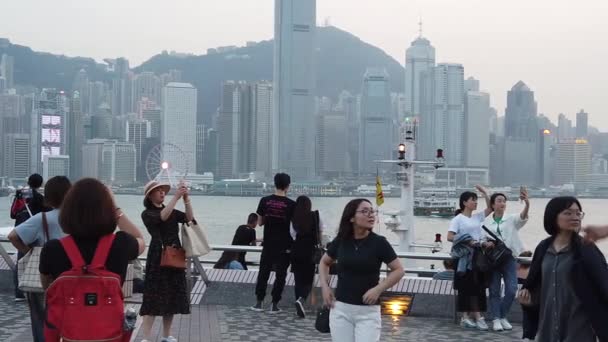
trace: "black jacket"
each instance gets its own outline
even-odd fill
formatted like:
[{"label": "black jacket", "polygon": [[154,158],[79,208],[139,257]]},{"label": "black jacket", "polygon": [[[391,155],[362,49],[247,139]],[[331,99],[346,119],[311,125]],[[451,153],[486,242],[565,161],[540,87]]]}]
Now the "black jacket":
[{"label": "black jacket", "polygon": [[[574,264],[570,275],[572,280],[575,294],[581,302],[591,322],[592,327],[601,342],[608,342],[608,297],[608,268],[605,257],[595,244],[586,242],[578,235],[574,235],[572,245],[574,256]],[[539,290],[542,280],[542,263],[545,255],[555,237],[550,237],[540,242],[534,253],[528,277],[523,287],[529,290],[535,298]],[[533,324],[539,320],[539,311],[535,309],[535,315],[528,315],[528,323]]]}]

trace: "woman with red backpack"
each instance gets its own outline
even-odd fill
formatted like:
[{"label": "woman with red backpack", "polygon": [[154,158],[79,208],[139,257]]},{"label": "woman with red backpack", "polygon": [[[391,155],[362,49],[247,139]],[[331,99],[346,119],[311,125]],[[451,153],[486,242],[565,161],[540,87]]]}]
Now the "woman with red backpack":
[{"label": "woman with red backpack", "polygon": [[[125,279],[128,263],[144,251],[145,245],[143,236],[137,227],[115,205],[113,197],[108,188],[96,179],[86,178],[75,183],[64,198],[59,217],[60,226],[68,236],[59,240],[49,240],[40,252],[40,269],[42,285],[46,290],[46,316],[44,332],[46,342],[65,340],[89,341],[100,340],[116,342],[128,340],[130,333],[123,330],[124,316],[122,285]],[[114,234],[117,226],[121,230]]]}]

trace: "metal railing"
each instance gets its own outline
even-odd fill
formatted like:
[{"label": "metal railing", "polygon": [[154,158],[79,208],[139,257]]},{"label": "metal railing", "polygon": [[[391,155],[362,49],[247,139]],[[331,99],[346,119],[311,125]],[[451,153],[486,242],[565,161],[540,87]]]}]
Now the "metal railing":
[{"label": "metal railing", "polygon": [[[402,252],[396,251],[397,256],[401,259],[412,260],[422,260],[441,261],[454,259],[447,253],[429,253],[407,252]],[[223,245],[211,245],[212,250],[220,252],[228,251],[235,252],[241,252],[262,253],[262,246]],[[14,253],[7,252],[1,243],[9,243],[8,239],[4,238],[0,238],[0,254],[12,270],[16,267],[13,261],[9,256]],[[516,257],[517,261],[522,264],[531,264],[531,258],[523,257]],[[200,262],[206,264],[215,263],[215,260],[204,260],[199,257]],[[428,270],[420,269],[420,272],[433,272],[437,270]],[[415,272],[416,269],[405,269],[409,272]],[[146,257],[138,257],[139,260],[145,261]]]}]

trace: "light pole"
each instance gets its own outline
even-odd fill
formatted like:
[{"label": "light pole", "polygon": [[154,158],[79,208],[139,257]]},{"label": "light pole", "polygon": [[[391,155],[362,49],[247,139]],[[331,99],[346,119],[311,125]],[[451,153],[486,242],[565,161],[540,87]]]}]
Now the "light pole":
[{"label": "light pole", "polygon": [[417,121],[407,118],[404,127],[404,133],[401,138],[404,142],[398,145],[398,160],[381,160],[376,162],[380,163],[395,164],[399,166],[399,170],[397,173],[397,179],[401,187],[400,212],[386,213],[389,217],[385,222],[386,226],[398,236],[399,240],[399,245],[398,250],[401,252],[412,252],[414,248],[428,248],[435,252],[441,251],[441,243],[436,240],[434,244],[418,244],[414,243],[415,239],[414,214],[414,187],[415,165],[432,165],[436,168],[443,167],[445,164],[442,150],[437,150],[437,154],[434,161],[419,161],[415,160]]}]

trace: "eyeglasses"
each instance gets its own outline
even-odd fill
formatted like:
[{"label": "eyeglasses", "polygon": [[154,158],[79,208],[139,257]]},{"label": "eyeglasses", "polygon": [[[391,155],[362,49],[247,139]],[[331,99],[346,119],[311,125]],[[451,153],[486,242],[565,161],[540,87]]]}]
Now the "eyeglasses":
[{"label": "eyeglasses", "polygon": [[358,210],[355,212],[360,213],[366,216],[372,216],[377,214],[378,212],[378,210],[370,209],[361,209],[363,210]]},{"label": "eyeglasses", "polygon": [[581,211],[573,211],[567,210],[561,213],[563,214],[567,217],[577,216],[579,219],[583,219],[585,217],[585,213]]}]

